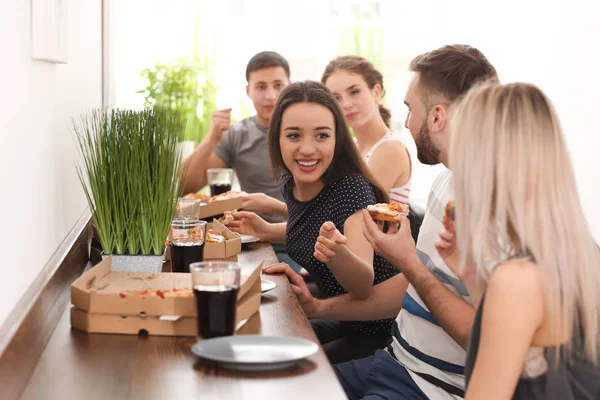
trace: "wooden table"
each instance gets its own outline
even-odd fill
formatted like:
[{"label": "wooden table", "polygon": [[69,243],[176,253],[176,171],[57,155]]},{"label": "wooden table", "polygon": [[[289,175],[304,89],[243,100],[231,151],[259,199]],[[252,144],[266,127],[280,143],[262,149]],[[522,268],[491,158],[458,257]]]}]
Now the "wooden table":
[{"label": "wooden table", "polygon": [[[189,337],[132,336],[124,335],[90,334],[71,329],[67,307],[22,394],[22,399],[81,399],[85,400],[154,399],[271,399],[277,398],[310,400],[315,399],[342,399],[346,398],[327,359],[321,348],[318,353],[290,369],[271,372],[251,372],[229,371],[194,356],[190,350],[196,339]],[[289,335],[308,339],[318,343],[313,331],[285,276],[269,276],[277,284],[277,288],[263,295],[260,310],[236,334]],[[258,243],[241,253],[240,262],[265,260],[266,265],[277,261],[271,245]]]}]

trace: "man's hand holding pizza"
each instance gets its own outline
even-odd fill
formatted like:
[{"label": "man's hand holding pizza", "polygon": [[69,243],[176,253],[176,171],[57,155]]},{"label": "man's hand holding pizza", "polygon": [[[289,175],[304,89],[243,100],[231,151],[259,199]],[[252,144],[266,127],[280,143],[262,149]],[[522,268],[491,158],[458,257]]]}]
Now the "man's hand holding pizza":
[{"label": "man's hand holding pizza", "polygon": [[386,233],[383,232],[383,221],[379,220],[374,220],[371,212],[363,209],[363,233],[373,248],[375,252],[382,256],[402,272],[402,268],[416,257],[416,246],[411,234],[410,223],[406,216],[402,215],[397,218],[398,222],[389,222],[389,226]]}]

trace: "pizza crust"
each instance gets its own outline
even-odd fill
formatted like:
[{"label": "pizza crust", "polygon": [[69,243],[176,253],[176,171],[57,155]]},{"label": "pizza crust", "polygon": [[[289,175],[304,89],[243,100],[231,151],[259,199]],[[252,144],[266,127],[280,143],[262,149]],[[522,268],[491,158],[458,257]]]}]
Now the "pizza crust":
[{"label": "pizza crust", "polygon": [[245,192],[235,191],[230,191],[223,193],[210,197],[209,202],[213,202],[231,199],[239,197],[245,195]]},{"label": "pizza crust", "polygon": [[182,197],[185,198],[189,198],[198,199],[202,201],[207,201],[209,198],[209,196],[203,194],[197,193],[189,193]]},{"label": "pizza crust", "polygon": [[396,222],[400,222],[402,217],[398,215],[394,216],[375,212],[369,211],[369,213],[374,220],[383,221]]},{"label": "pizza crust", "polygon": [[455,205],[453,199],[446,204],[445,211],[445,215],[450,219],[453,221],[455,220]]},{"label": "pizza crust", "polygon": [[367,210],[373,219],[381,221],[400,222],[402,217],[408,216],[409,208],[407,204],[394,202],[392,203],[380,203],[368,206]]},{"label": "pizza crust", "polygon": [[237,208],[236,210],[230,211],[225,211],[222,217],[219,218],[219,222],[226,226],[230,223],[235,219],[233,215],[234,212],[237,212]]}]

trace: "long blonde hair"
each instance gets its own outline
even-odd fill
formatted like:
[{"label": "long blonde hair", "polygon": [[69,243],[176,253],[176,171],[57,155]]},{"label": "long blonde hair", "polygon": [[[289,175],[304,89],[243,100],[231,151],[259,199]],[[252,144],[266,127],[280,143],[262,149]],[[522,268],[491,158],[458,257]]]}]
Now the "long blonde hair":
[{"label": "long blonde hair", "polygon": [[[545,296],[546,316],[553,319],[562,330],[556,332],[557,344],[565,333],[583,334],[586,358],[595,363],[599,362],[600,304],[600,253],[593,239],[582,211],[571,162],[556,113],[548,98],[535,85],[520,83],[503,85],[487,83],[474,88],[452,108],[449,124],[451,139],[449,163],[454,175],[456,198],[456,223],[458,247],[466,259],[472,260],[478,267],[478,274],[486,281],[492,271],[482,266],[502,261],[512,256],[530,254],[540,269]],[[568,353],[572,346],[567,344]]]}]

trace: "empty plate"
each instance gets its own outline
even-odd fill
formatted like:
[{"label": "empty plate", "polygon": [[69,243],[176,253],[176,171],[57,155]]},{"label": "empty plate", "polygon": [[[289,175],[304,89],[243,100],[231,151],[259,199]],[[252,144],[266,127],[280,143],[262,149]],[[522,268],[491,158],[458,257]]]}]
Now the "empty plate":
[{"label": "empty plate", "polygon": [[256,236],[244,234],[240,234],[241,242],[243,244],[254,243],[260,241],[260,238],[256,237]]},{"label": "empty plate", "polygon": [[261,279],[261,292],[264,293],[269,291],[277,287],[277,284],[274,282],[269,280],[263,279]]},{"label": "empty plate", "polygon": [[242,335],[238,336],[228,336],[209,339],[197,342],[192,348],[192,352],[198,356],[218,363],[225,368],[240,370],[265,371],[284,368],[292,366],[298,361],[313,355],[318,351],[318,345],[311,341],[299,338],[284,336]]}]

